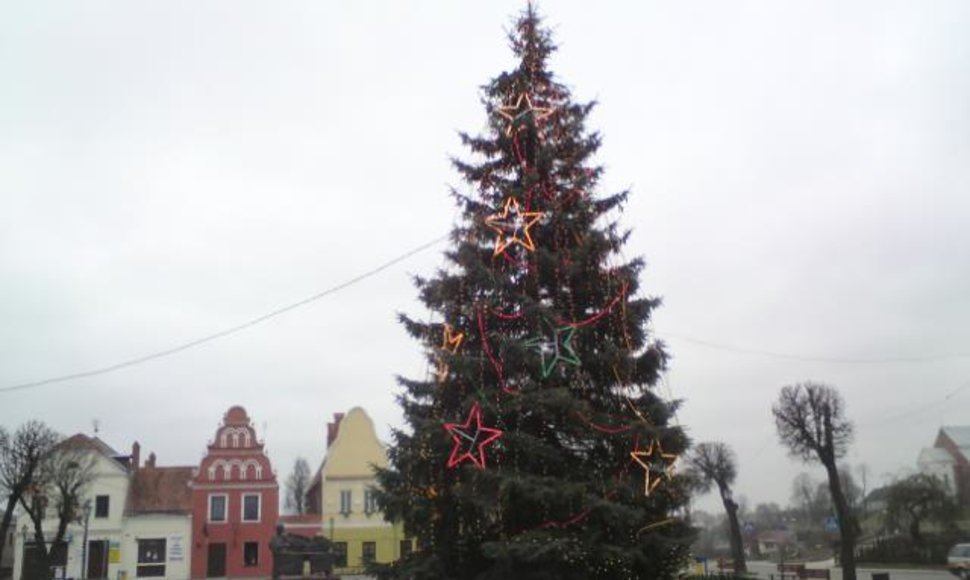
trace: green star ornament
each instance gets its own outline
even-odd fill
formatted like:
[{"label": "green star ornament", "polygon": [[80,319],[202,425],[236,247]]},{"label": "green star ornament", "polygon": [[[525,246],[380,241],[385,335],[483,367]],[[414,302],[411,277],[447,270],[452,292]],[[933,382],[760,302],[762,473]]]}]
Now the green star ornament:
[{"label": "green star ornament", "polygon": [[563,362],[579,366],[581,362],[574,350],[571,343],[576,327],[568,325],[552,329],[551,334],[530,339],[525,344],[538,352],[541,360],[543,378],[548,378],[557,364]]}]

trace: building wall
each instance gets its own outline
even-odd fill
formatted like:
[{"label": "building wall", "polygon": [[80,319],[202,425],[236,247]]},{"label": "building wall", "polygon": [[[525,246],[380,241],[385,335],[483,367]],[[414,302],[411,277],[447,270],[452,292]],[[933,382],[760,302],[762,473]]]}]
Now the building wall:
[{"label": "building wall", "polygon": [[935,443],[935,447],[942,448],[949,452],[954,459],[955,463],[953,467],[953,477],[955,481],[956,494],[959,504],[963,506],[970,505],[970,463],[960,447],[941,429]]},{"label": "building wall", "polygon": [[[387,523],[379,511],[368,510],[365,504],[365,493],[378,486],[373,467],[387,467],[386,450],[378,439],[372,422],[363,409],[355,407],[340,419],[336,437],[328,448],[326,461],[321,471],[321,511],[324,536],[335,542],[345,542],[347,549],[347,566],[336,570],[337,574],[358,571],[363,563],[363,542],[375,542],[376,561],[384,563],[392,562],[400,557],[400,542],[404,538],[402,525]],[[342,505],[341,495],[350,492],[350,506]]]},{"label": "building wall", "polygon": [[132,516],[126,519],[124,532],[121,545],[121,558],[120,569],[128,579],[138,577],[138,540],[153,539],[166,539],[165,568],[165,578],[174,579],[188,579],[190,574],[191,542],[191,525],[192,519],[190,514],[176,515],[153,514]]},{"label": "building wall", "polygon": [[[198,472],[192,483],[192,509],[191,578],[205,578],[208,570],[210,545],[223,544],[225,548],[226,575],[233,578],[268,577],[272,571],[272,556],[269,550],[269,542],[273,538],[279,517],[279,493],[276,477],[243,407],[233,407],[225,414],[223,422],[200,465]],[[261,498],[258,521],[248,522],[243,519],[243,496],[256,494]],[[213,495],[226,497],[226,521],[210,521],[210,499]],[[245,560],[247,543],[255,543],[258,551],[257,563],[249,566]]]},{"label": "building wall", "polygon": [[[115,461],[96,452],[92,452],[96,457],[93,469],[93,478],[80,502],[90,501],[92,508],[88,524],[88,542],[103,540],[115,548],[114,554],[119,554],[122,538],[123,516],[129,481],[127,470]],[[68,547],[67,556],[66,577],[83,578],[87,570],[82,572],[84,553],[83,545],[84,525],[75,523],[68,526],[65,538]],[[28,515],[22,514],[16,522],[15,551],[14,579],[21,578],[22,556],[24,547],[22,531],[25,525],[28,529],[28,541],[34,541],[33,525]],[[94,509],[96,498],[99,494],[109,496],[108,516],[104,518],[96,517]],[[45,538],[52,540],[56,533],[58,523],[56,518],[48,518],[43,523]],[[109,559],[108,570],[108,578],[116,578],[120,567],[120,559],[116,557],[114,562]],[[54,509],[49,509],[50,514],[54,515]]]}]

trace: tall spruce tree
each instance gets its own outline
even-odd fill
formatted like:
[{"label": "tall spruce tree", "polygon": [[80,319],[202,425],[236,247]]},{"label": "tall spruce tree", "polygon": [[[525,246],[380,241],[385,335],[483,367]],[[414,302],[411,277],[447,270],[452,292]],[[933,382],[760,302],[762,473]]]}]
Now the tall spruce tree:
[{"label": "tall spruce tree", "polygon": [[629,234],[616,221],[628,192],[602,196],[595,191],[603,169],[592,162],[601,138],[583,127],[593,104],[572,103],[569,92],[546,67],[555,46],[530,4],[509,35],[519,66],[494,78],[483,90],[489,127],[483,136],[461,135],[473,159],[454,161],[468,192],[452,191],[463,213],[443,270],[417,283],[422,301],[435,315],[430,323],[402,315],[406,330],[425,345],[432,370],[426,380],[399,379],[404,388],[400,400],[409,429],[395,431],[388,469],[379,471],[380,501],[387,519],[403,521],[406,533],[418,541],[414,553],[380,572],[385,577],[423,579],[511,579],[667,578],[682,568],[693,532],[677,515],[687,500],[686,484],[671,468],[688,443],[682,428],[670,424],[675,406],[654,392],[668,359],[662,345],[650,337],[646,325],[659,300],[638,296],[642,259],[624,260],[620,252]]}]

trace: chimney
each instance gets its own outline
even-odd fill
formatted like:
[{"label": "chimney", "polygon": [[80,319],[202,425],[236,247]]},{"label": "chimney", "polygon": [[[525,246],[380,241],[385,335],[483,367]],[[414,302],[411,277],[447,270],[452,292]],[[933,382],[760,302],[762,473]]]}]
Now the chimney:
[{"label": "chimney", "polygon": [[344,413],[334,413],[334,420],[327,425],[327,448],[329,448],[338,436],[340,423],[344,417]]},{"label": "chimney", "polygon": [[151,452],[148,457],[148,458],[145,463],[145,467],[148,468],[155,468],[156,460],[156,456],[154,452]]},{"label": "chimney", "polygon": [[140,465],[140,445],[136,440],[132,446],[131,454],[129,463],[132,470],[137,470]]}]

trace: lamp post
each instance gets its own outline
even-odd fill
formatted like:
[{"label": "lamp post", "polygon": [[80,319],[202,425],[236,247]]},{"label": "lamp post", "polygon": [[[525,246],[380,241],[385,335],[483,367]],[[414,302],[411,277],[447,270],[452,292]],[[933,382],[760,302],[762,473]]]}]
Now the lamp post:
[{"label": "lamp post", "polygon": [[82,556],[80,578],[84,579],[87,578],[87,565],[88,533],[89,521],[91,509],[91,503],[89,499],[82,505],[83,529]]},{"label": "lamp post", "polygon": [[26,567],[27,541],[29,530],[28,526],[25,522],[21,528],[22,538],[22,549],[20,565],[21,569],[21,574],[20,578],[26,578]]}]

